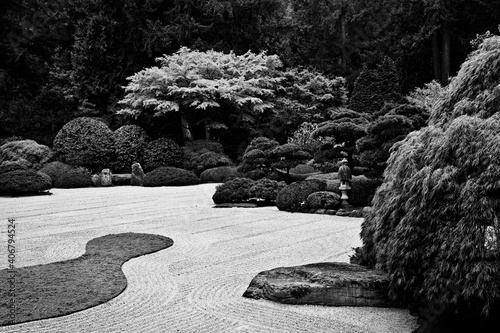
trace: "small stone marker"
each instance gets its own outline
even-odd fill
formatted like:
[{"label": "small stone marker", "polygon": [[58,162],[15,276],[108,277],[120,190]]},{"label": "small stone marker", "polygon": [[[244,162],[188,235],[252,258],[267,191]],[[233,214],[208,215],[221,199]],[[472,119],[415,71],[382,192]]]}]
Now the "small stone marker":
[{"label": "small stone marker", "polygon": [[142,168],[140,164],[136,162],[132,164],[131,181],[131,185],[134,186],[142,186],[144,175],[143,169]]},{"label": "small stone marker", "polygon": [[112,180],[111,173],[110,169],[103,169],[100,176],[101,184],[101,186],[107,187],[108,186],[112,186]]}]

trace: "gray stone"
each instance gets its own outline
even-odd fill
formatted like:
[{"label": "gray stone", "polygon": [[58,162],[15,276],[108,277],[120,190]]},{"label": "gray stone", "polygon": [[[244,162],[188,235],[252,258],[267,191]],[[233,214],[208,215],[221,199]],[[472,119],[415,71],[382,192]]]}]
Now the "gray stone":
[{"label": "gray stone", "polygon": [[385,307],[394,306],[388,296],[389,279],[383,272],[366,268],[362,266],[343,263],[334,262],[330,263],[319,263],[293,267],[282,267],[259,273],[251,282],[243,296],[248,298],[259,299],[264,299],[287,304],[303,304],[337,306],[356,306]]},{"label": "gray stone", "polygon": [[112,178],[110,169],[103,169],[100,175],[101,186],[102,186],[106,187],[114,185],[112,183]]},{"label": "gray stone", "polygon": [[132,186],[142,186],[143,180],[145,175],[143,170],[140,164],[138,163],[133,163],[132,166],[131,178],[130,182]]},{"label": "gray stone", "polygon": [[99,174],[93,174],[91,177],[92,185],[96,187],[102,186],[101,185],[101,179]]}]

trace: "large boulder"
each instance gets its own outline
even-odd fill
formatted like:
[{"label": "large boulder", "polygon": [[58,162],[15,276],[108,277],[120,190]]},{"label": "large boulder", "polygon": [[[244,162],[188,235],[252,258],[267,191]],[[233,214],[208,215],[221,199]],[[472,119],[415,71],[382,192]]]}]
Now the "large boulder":
[{"label": "large boulder", "polygon": [[23,195],[30,195],[43,194],[52,187],[52,181],[48,175],[30,169],[28,170],[16,170],[0,174],[0,195],[16,196]]},{"label": "large boulder", "polygon": [[278,209],[283,211],[296,212],[301,211],[305,206],[305,202],[308,196],[313,193],[326,190],[326,183],[322,181],[318,180],[305,180],[290,184],[283,188],[278,194],[276,200],[276,204]]},{"label": "large boulder", "polygon": [[331,262],[333,263],[319,263],[293,267],[281,267],[259,273],[251,282],[243,296],[248,298],[259,299],[264,299],[287,304],[302,304],[336,306],[354,306],[383,307],[394,306],[388,296],[389,279],[383,272],[352,264]]},{"label": "large boulder", "polygon": [[39,169],[53,157],[53,152],[49,147],[39,144],[33,140],[22,140],[18,141],[12,141],[0,146],[0,165],[6,162],[15,162],[23,165],[31,169]]}]

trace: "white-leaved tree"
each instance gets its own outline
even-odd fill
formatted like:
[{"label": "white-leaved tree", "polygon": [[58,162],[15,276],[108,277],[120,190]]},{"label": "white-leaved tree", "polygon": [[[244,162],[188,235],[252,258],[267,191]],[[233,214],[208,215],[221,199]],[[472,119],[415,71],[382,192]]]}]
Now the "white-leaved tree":
[{"label": "white-leaved tree", "polygon": [[272,100],[274,96],[275,87],[282,79],[276,69],[283,65],[277,56],[262,53],[256,54],[250,52],[240,55],[212,51],[201,52],[184,47],[172,55],[157,58],[158,66],[147,68],[128,78],[129,84],[125,87],[126,95],[120,102],[125,107],[117,112],[137,118],[144,112],[149,112],[157,116],[172,112],[180,112],[182,131],[185,140],[192,140],[192,135],[186,115],[191,112],[224,108],[230,112],[261,112],[273,106]]}]

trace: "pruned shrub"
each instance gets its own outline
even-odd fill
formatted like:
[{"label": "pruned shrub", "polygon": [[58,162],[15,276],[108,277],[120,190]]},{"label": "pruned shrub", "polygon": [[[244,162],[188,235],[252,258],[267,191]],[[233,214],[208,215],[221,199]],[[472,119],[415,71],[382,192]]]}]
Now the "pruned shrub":
[{"label": "pruned shrub", "polygon": [[63,173],[59,175],[54,183],[54,188],[67,188],[65,189],[74,188],[81,188],[93,186],[92,185],[91,175],[89,171],[82,168],[73,168],[63,172]]},{"label": "pruned shrub", "polygon": [[311,194],[306,198],[305,205],[308,209],[334,209],[339,207],[341,202],[341,198],[339,194],[327,191],[318,191],[320,192],[315,192]]},{"label": "pruned shrub", "polygon": [[255,149],[261,150],[261,151],[265,152],[279,146],[278,142],[265,137],[257,137],[252,140],[245,150],[245,154]]},{"label": "pruned shrub", "polygon": [[217,204],[224,203],[235,203],[244,202],[250,198],[250,189],[254,183],[251,179],[245,178],[235,178],[224,183],[216,187],[216,191],[211,199]]},{"label": "pruned shrub", "polygon": [[150,138],[147,134],[144,129],[136,125],[126,125],[119,128],[114,132],[116,152],[116,158],[113,162],[112,167],[115,172],[130,172],[131,167],[134,162],[143,163],[143,156],[146,145],[150,140]]},{"label": "pruned shrub", "polygon": [[258,180],[254,182],[254,184],[250,187],[249,192],[250,199],[258,201],[262,201],[271,203],[276,201],[277,194],[287,185],[283,182],[280,182],[264,178]]},{"label": "pruned shrub", "polygon": [[29,195],[43,194],[52,187],[51,181],[50,177],[45,174],[29,169],[27,170],[16,170],[0,174],[0,195],[12,196]]},{"label": "pruned shrub", "polygon": [[298,165],[306,162],[311,156],[307,151],[302,150],[300,146],[293,144],[285,144],[274,148],[270,150],[268,154],[274,168],[278,169],[282,169],[289,173],[290,169]]},{"label": "pruned shrub", "polygon": [[[361,252],[362,263],[376,266],[388,272],[391,280],[390,291],[392,296],[407,303],[419,303],[438,302],[446,307],[453,307],[456,313],[478,316],[488,314],[488,310],[500,304],[500,267],[499,262],[500,246],[487,246],[487,233],[488,227],[500,236],[500,144],[500,119],[494,117],[484,120],[475,117],[463,116],[456,119],[445,129],[432,126],[410,134],[404,141],[397,143],[386,168],[384,183],[376,193],[373,209],[362,225],[363,248]],[[450,288],[459,289],[450,293]]]},{"label": "pruned shrub", "polygon": [[186,149],[192,152],[199,153],[212,152],[222,154],[224,154],[224,150],[222,144],[216,141],[206,140],[195,140],[193,141],[188,141],[185,146]]},{"label": "pruned shrub", "polygon": [[313,167],[313,166],[305,164],[299,164],[294,167],[290,169],[290,173],[298,174],[302,174],[304,175],[314,173],[319,171]]},{"label": "pruned shrub", "polygon": [[23,164],[21,164],[17,162],[3,162],[0,166],[0,174],[12,171],[19,170],[27,170],[28,168]]},{"label": "pruned shrub", "polygon": [[108,126],[99,120],[87,117],[81,117],[73,120],[64,125],[55,137],[53,147],[57,160],[72,165],[85,167],[95,171],[108,167],[115,157],[115,140],[113,132],[108,127]]},{"label": "pruned shrub", "polygon": [[35,169],[39,169],[53,157],[53,152],[49,147],[39,144],[33,140],[22,140],[20,141],[11,141],[0,146],[0,165],[4,162],[16,162],[24,165],[28,168]]},{"label": "pruned shrub", "polygon": [[62,175],[69,171],[74,169],[75,168],[69,165],[58,161],[54,161],[47,164],[41,169],[39,171],[43,173],[48,175],[51,178],[53,186]]},{"label": "pruned shrub", "polygon": [[208,169],[223,166],[228,166],[232,163],[229,158],[223,154],[218,153],[209,151],[206,152],[199,155],[195,155],[191,158],[190,162],[192,166],[193,171],[197,174],[199,174],[205,170]]},{"label": "pruned shrub", "polygon": [[277,209],[291,212],[297,212],[302,210],[304,206],[306,200],[309,195],[315,192],[324,191],[326,190],[326,182],[319,180],[304,180],[306,181],[301,181],[290,184],[283,188],[278,194],[276,200]]},{"label": "pruned shrub", "polygon": [[143,180],[143,186],[149,187],[166,186],[178,186],[195,185],[200,183],[200,179],[191,171],[179,168],[173,167],[159,167],[150,172],[146,173]]},{"label": "pruned shrub", "polygon": [[221,167],[211,168],[203,171],[200,175],[201,183],[223,183],[229,180],[236,178],[243,177],[241,173],[238,172],[236,167],[223,166]]},{"label": "pruned shrub", "polygon": [[144,170],[149,171],[161,167],[181,167],[183,164],[184,153],[182,148],[178,144],[172,140],[167,138],[160,138],[155,140],[148,143],[144,152]]}]

